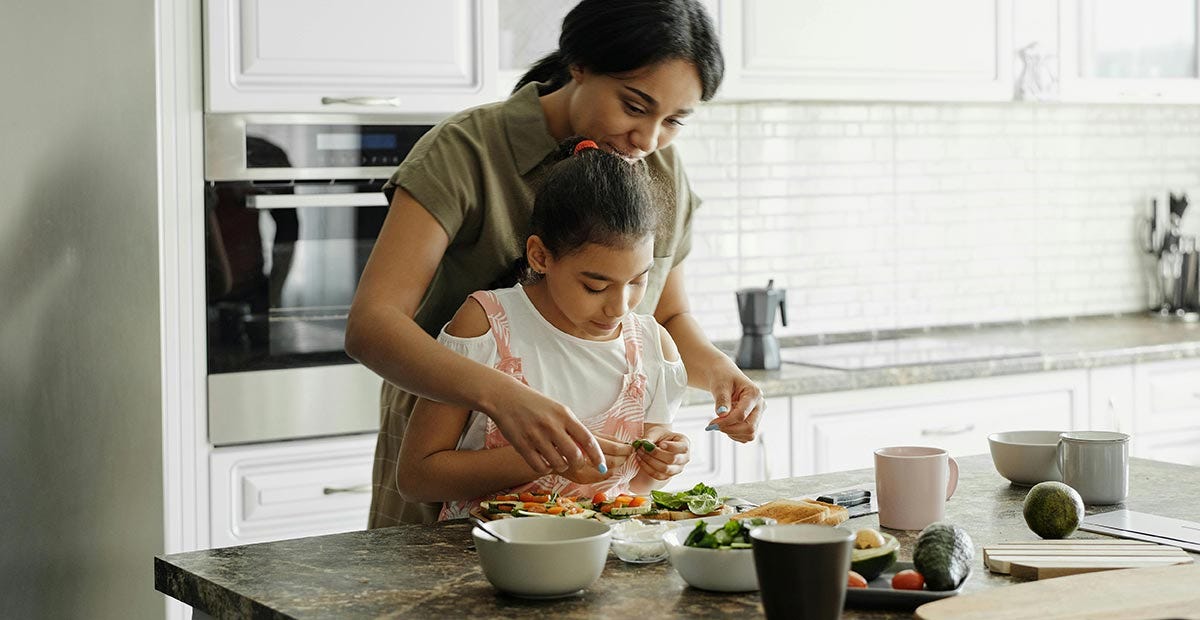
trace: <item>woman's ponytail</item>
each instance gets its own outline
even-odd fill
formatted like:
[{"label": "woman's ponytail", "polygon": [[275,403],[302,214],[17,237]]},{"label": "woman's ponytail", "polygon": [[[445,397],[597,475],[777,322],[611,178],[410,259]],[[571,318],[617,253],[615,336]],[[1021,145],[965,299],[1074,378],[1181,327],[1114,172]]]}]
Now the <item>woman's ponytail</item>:
[{"label": "woman's ponytail", "polygon": [[547,55],[535,63],[521,78],[513,89],[514,93],[527,84],[532,82],[547,83],[549,91],[554,91],[566,84],[570,78],[570,71],[562,53],[556,50]]}]

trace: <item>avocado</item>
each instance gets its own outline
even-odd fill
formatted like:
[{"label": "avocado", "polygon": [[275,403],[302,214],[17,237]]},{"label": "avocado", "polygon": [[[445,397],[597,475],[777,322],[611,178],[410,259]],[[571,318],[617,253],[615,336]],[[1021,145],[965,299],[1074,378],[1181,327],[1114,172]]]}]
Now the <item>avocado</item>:
[{"label": "avocado", "polygon": [[922,530],[918,537],[913,555],[914,568],[924,577],[927,590],[943,591],[956,589],[969,574],[974,556],[974,545],[970,537],[963,528],[946,522],[935,522]]},{"label": "avocado", "polygon": [[1023,516],[1030,529],[1044,539],[1057,539],[1066,538],[1076,531],[1085,515],[1084,504],[1078,492],[1064,483],[1053,481],[1047,481],[1035,485],[1028,493],[1023,503]]},{"label": "avocado", "polygon": [[857,572],[865,579],[869,581],[876,578],[895,563],[897,552],[900,546],[898,540],[890,534],[881,534],[884,543],[878,547],[864,548],[853,548],[851,554],[851,570]]}]

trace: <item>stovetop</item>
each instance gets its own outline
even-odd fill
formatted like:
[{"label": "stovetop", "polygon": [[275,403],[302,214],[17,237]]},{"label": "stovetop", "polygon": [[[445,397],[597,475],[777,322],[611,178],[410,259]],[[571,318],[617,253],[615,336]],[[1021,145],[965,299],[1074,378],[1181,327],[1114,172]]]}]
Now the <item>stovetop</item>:
[{"label": "stovetop", "polygon": [[840,370],[853,370],[972,361],[1006,358],[1028,357],[1040,355],[1039,350],[998,344],[975,343],[928,337],[909,338],[791,347],[781,349],[782,362]]}]

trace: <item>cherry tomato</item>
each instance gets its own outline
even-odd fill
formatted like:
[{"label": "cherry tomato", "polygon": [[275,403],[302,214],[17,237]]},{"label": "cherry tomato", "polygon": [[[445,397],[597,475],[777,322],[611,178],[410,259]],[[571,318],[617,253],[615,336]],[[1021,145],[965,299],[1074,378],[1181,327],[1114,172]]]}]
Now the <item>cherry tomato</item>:
[{"label": "cherry tomato", "polygon": [[893,577],[891,583],[893,589],[916,590],[923,590],[925,583],[924,577],[915,570],[907,569],[897,572]]},{"label": "cherry tomato", "polygon": [[592,500],[594,504],[602,504],[607,502],[607,495],[603,492],[598,492],[593,496]]},{"label": "cherry tomato", "polygon": [[848,587],[855,588],[868,588],[867,580],[860,574],[854,571],[848,571]]}]

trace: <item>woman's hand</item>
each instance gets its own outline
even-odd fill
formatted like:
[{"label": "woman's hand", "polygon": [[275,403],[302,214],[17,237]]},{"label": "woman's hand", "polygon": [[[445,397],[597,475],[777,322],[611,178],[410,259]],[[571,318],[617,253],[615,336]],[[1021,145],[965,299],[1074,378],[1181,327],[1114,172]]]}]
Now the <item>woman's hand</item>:
[{"label": "woman's hand", "polygon": [[705,430],[719,430],[738,442],[747,443],[755,439],[760,418],[766,407],[766,403],[760,388],[735,366],[729,364],[715,371],[709,386],[715,401],[717,417],[711,421]]},{"label": "woman's hand", "polygon": [[514,380],[512,389],[494,395],[496,404],[485,412],[495,423],[503,435],[538,476],[554,472],[565,475],[568,470],[592,469],[604,480],[609,469],[598,441],[567,407]]},{"label": "woman's hand", "polygon": [[645,439],[652,442],[656,447],[651,453],[640,448],[636,450],[636,457],[639,461],[641,472],[653,479],[663,481],[667,480],[681,472],[686,464],[690,461],[690,442],[686,435],[672,431],[667,428],[658,429],[649,428]]},{"label": "woman's hand", "polygon": [[607,466],[607,471],[601,472],[595,467],[587,463],[581,466],[569,468],[560,475],[578,484],[593,484],[608,478],[632,456],[634,449],[627,443],[618,441],[610,437],[597,435],[596,439],[603,452]]}]

